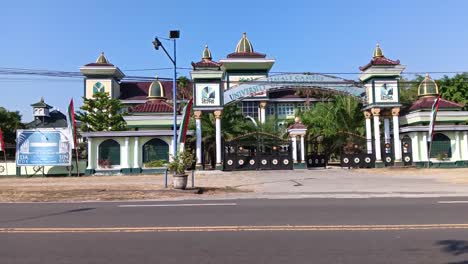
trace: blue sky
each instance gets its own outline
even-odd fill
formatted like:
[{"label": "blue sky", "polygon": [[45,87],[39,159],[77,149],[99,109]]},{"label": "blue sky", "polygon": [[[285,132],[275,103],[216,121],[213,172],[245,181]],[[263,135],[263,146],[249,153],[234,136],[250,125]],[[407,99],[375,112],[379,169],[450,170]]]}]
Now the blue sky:
[{"label": "blue sky", "polygon": [[[406,72],[449,71],[468,71],[468,30],[467,1],[305,1],[265,1],[243,0],[229,1],[181,0],[161,1],[45,1],[39,1],[4,1],[0,18],[0,68],[24,68],[69,71],[78,71],[80,66],[95,60],[101,51],[105,52],[108,59],[129,75],[171,77],[171,70],[130,72],[124,70],[172,67],[162,51],[154,51],[151,42],[155,35],[166,36],[171,29],[179,29],[182,37],[178,41],[178,64],[182,67],[190,67],[190,61],[199,61],[204,45],[208,44],[216,61],[233,52],[242,32],[246,32],[255,49],[277,60],[272,72],[358,72],[358,67],[369,62],[376,42],[380,43],[386,56],[392,59],[400,59],[402,64],[407,65]],[[83,81],[79,79],[55,79],[47,78],[33,79],[28,76],[10,76],[0,75],[0,105],[10,110],[19,110],[23,115],[23,121],[32,120],[30,104],[38,101],[41,96],[50,104],[65,112],[69,100],[72,96],[79,107],[83,93]],[[179,70],[179,74],[188,75],[188,70]],[[357,75],[346,75],[350,79],[357,79]]]}]

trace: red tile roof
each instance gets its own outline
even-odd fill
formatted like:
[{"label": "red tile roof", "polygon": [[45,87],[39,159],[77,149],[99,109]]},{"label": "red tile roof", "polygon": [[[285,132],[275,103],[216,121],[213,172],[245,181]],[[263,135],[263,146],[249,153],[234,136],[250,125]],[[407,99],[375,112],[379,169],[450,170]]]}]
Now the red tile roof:
[{"label": "red tile roof", "polygon": [[[121,82],[120,89],[120,98],[118,99],[125,100],[146,100],[149,92],[149,88],[152,82],[148,81],[146,82]],[[168,100],[172,100],[172,81],[164,81],[160,80],[161,84],[163,85],[164,93]]]},{"label": "red tile roof", "polygon": [[358,68],[362,71],[364,71],[370,67],[374,65],[399,65],[400,63],[400,61],[398,60],[394,61],[389,59],[385,57],[375,57],[367,64]]},{"label": "red tile roof", "polygon": [[[431,109],[433,104],[436,97],[437,96],[428,96],[426,97],[422,97],[413,103],[409,109],[409,111],[414,111],[424,109]],[[460,104],[450,101],[441,98],[439,105],[439,109],[443,109],[460,110],[463,106],[464,105]]]},{"label": "red tile roof", "polygon": [[191,63],[194,68],[197,67],[215,67],[219,68],[222,64],[214,61],[205,61],[203,60],[195,63],[193,62]]},{"label": "red tile roof", "polygon": [[143,104],[138,105],[129,109],[130,114],[131,113],[172,113],[173,111],[173,107],[168,103],[162,100],[150,100]]},{"label": "red tile roof", "polygon": [[301,122],[295,122],[295,123],[289,126],[288,129],[307,129],[307,127]]},{"label": "red tile roof", "polygon": [[265,58],[266,56],[266,54],[264,54],[256,52],[235,52],[227,55],[227,58]]},{"label": "red tile roof", "polygon": [[114,65],[109,63],[90,63],[85,65],[86,66],[97,66],[110,67],[108,66],[114,67]]}]

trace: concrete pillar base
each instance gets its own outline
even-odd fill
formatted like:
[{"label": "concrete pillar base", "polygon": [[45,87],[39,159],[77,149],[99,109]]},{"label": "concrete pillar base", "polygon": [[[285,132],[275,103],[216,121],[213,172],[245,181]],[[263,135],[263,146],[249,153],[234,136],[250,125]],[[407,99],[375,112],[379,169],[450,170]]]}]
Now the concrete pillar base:
[{"label": "concrete pillar base", "polygon": [[140,174],[142,171],[142,169],[140,168],[132,168],[131,171],[132,174]]},{"label": "concrete pillar base", "polygon": [[223,170],[223,165],[221,164],[216,164],[215,169],[218,170]]},{"label": "concrete pillar base", "polygon": [[93,169],[86,169],[85,171],[85,175],[91,175],[95,173],[95,170]]},{"label": "concrete pillar base", "polygon": [[203,170],[203,168],[202,164],[196,164],[195,168],[197,169],[195,170]]},{"label": "concrete pillar base", "polygon": [[376,161],[375,164],[375,168],[384,168],[385,167],[385,163],[384,163],[381,161]]},{"label": "concrete pillar base", "polygon": [[302,163],[294,163],[293,165],[293,169],[307,169],[306,163],[300,162]]},{"label": "concrete pillar base", "polygon": [[122,168],[121,171],[123,174],[131,174],[132,170],[132,168]]}]

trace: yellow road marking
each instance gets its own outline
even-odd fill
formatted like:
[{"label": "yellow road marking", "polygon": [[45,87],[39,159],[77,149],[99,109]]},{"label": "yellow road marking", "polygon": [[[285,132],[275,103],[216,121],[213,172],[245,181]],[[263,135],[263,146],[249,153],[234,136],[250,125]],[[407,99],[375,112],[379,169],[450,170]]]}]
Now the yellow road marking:
[{"label": "yellow road marking", "polygon": [[457,229],[468,229],[468,224],[414,224],[412,225],[288,225],[266,226],[183,226],[159,227],[155,226],[151,227],[91,227],[76,228],[74,227],[68,228],[0,228],[0,233],[93,233],[146,232],[226,232],[249,231],[384,231],[407,230],[434,230]]}]

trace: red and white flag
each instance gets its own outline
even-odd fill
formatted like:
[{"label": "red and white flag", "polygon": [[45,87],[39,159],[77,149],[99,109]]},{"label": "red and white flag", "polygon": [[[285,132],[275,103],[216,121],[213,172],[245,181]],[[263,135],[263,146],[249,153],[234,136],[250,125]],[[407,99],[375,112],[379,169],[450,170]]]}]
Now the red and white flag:
[{"label": "red and white flag", "polygon": [[438,95],[436,99],[434,101],[432,108],[430,121],[429,128],[429,135],[427,140],[430,142],[432,141],[434,129],[436,121],[437,114],[441,97]]},{"label": "red and white flag", "polygon": [[1,128],[0,129],[0,151],[5,151],[5,142],[4,144],[3,134]]},{"label": "red and white flag", "polygon": [[75,116],[74,106],[73,101],[73,97],[71,100],[68,108],[67,119],[68,126],[70,137],[72,137],[71,144],[72,149],[76,149],[77,145],[76,123]]}]

